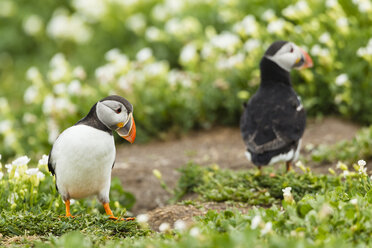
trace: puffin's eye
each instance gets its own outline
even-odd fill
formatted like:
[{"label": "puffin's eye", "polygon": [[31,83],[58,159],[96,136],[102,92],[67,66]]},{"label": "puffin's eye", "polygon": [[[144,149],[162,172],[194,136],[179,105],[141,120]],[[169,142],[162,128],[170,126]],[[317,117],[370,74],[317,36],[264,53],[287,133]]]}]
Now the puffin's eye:
[{"label": "puffin's eye", "polygon": [[290,52],[291,53],[293,53],[294,50],[293,47],[291,47]]},{"label": "puffin's eye", "polygon": [[121,113],[122,109],[120,108],[119,108],[114,111],[118,114]]}]

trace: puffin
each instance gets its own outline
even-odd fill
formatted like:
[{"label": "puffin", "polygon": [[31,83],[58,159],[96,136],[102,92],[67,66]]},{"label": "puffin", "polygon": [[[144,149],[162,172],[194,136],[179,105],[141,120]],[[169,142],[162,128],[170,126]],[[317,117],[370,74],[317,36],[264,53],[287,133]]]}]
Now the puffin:
[{"label": "puffin", "polygon": [[[116,151],[113,134],[114,130],[123,138],[133,144],[136,136],[136,128],[133,116],[133,107],[130,102],[121,96],[112,95],[102,99],[93,105],[88,114],[74,125],[68,128],[61,133],[55,141],[50,152],[48,162],[48,167],[51,174],[55,176],[56,187],[65,204],[66,210],[66,217],[73,217],[70,212],[70,199],[79,199],[95,195],[102,204],[109,219],[119,219],[113,215],[109,205],[109,195],[111,180],[111,172],[115,162]],[[133,218],[120,219],[123,220],[132,220]]]},{"label": "puffin", "polygon": [[286,169],[287,173],[291,169],[292,163],[298,159],[301,144],[301,140],[306,126],[306,114],[300,99],[292,87],[290,73],[292,69],[303,69],[312,67],[313,63],[311,58],[307,52],[293,43],[288,41],[275,41],[269,47],[264,54],[260,62],[260,78],[261,80],[259,88],[249,101],[243,104],[244,108],[240,121],[240,128],[242,137],[246,147],[246,158],[261,170],[262,166],[269,165],[280,162],[286,162]]}]

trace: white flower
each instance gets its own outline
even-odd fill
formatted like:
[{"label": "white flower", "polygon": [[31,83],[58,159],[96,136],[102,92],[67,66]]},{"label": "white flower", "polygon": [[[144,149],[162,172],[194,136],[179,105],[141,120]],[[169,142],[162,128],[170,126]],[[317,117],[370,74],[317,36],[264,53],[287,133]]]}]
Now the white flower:
[{"label": "white flower", "polygon": [[114,48],[105,53],[105,59],[108,61],[114,61],[118,59],[121,54],[119,49],[118,48]]},{"label": "white flower", "polygon": [[370,0],[353,0],[352,2],[357,5],[358,5],[358,8],[360,12],[368,12],[372,11],[372,2],[371,4]]},{"label": "white flower", "polygon": [[146,27],[146,19],[144,15],[145,14],[139,13],[134,15],[133,15],[128,18],[126,22],[126,26],[132,30],[137,33],[142,32]]},{"label": "white flower", "polygon": [[10,173],[12,171],[13,167],[13,165],[11,164],[5,164],[5,168],[7,169],[7,173]]},{"label": "white flower", "polygon": [[241,42],[238,36],[236,36],[236,35],[226,31],[225,31],[220,34],[213,37],[212,37],[211,41],[210,41],[212,45],[222,50],[232,53],[234,52]]},{"label": "white flower", "polygon": [[306,1],[302,0],[300,0],[294,5],[290,5],[282,11],[283,15],[289,18],[296,19],[302,18],[305,16],[306,16],[311,13],[311,10],[308,5]]},{"label": "white flower", "polygon": [[322,43],[326,44],[327,43],[331,40],[330,34],[327,32],[323,33],[319,38],[319,41]]},{"label": "white flower", "polygon": [[286,22],[284,19],[280,18],[280,19],[273,21],[270,23],[268,25],[267,29],[269,33],[273,33],[280,34],[282,33]]},{"label": "white flower", "polygon": [[285,201],[289,203],[293,203],[294,201],[294,200],[293,196],[291,192],[292,188],[291,187],[287,187],[284,189],[282,189],[283,193],[284,202]]},{"label": "white flower", "polygon": [[24,94],[24,100],[26,104],[29,104],[34,103],[38,96],[38,88],[36,86],[32,85],[31,86],[27,88]]},{"label": "white flower", "polygon": [[171,13],[177,13],[182,11],[185,5],[185,1],[183,0],[166,0],[164,4],[165,4],[165,8]]},{"label": "white flower", "polygon": [[151,57],[152,59],[153,54],[151,48],[146,47],[146,48],[141,49],[136,55],[136,57],[137,61],[144,62],[150,59]]},{"label": "white flower", "polygon": [[39,171],[40,172],[36,172],[38,173],[36,174],[38,179],[41,180],[43,180],[45,178],[45,174],[43,172]]},{"label": "white flower", "polygon": [[3,178],[4,174],[4,173],[0,171],[0,180]]},{"label": "white flower", "polygon": [[255,215],[251,222],[251,229],[255,229],[259,226],[262,221],[262,219],[260,215],[256,215],[256,217]]},{"label": "white flower", "polygon": [[266,223],[264,227],[261,231],[261,235],[264,235],[272,231],[272,224],[273,223],[269,222],[267,223]]},{"label": "white flower", "polygon": [[336,85],[341,86],[345,84],[349,79],[347,74],[343,73],[344,74],[340,74],[335,80]]},{"label": "white flower", "polygon": [[358,163],[359,167],[358,170],[359,174],[366,175],[367,175],[367,168],[365,168],[366,163],[367,162],[363,160],[359,160]]},{"label": "white flower", "polygon": [[247,15],[249,16],[244,17],[244,19],[240,22],[234,25],[234,31],[240,33],[242,32],[243,33],[247,35],[252,35],[257,33],[257,26],[255,18],[253,15]]},{"label": "white flower", "polygon": [[275,16],[275,11],[273,9],[269,9],[267,10],[262,14],[261,18],[266,21],[268,21],[272,20]]},{"label": "white flower", "polygon": [[181,53],[180,54],[180,59],[181,63],[182,63],[186,64],[196,60],[197,58],[197,49],[195,45],[190,43],[191,44],[187,44],[184,48],[183,46]]},{"label": "white flower", "polygon": [[334,6],[338,5],[338,0],[326,0],[326,6],[329,8],[336,7]]},{"label": "white flower", "polygon": [[56,82],[62,80],[68,72],[68,64],[66,60],[64,55],[61,53],[56,53],[52,58],[50,62],[51,71],[49,73],[49,77],[52,81]]},{"label": "white flower", "polygon": [[113,65],[109,64],[107,64],[96,69],[95,71],[95,75],[101,84],[107,84],[113,81],[115,77],[115,68]]},{"label": "white flower", "polygon": [[185,230],[187,226],[185,222],[185,221],[178,219],[180,220],[175,221],[174,225],[174,229],[179,231],[183,231]]},{"label": "white flower", "polygon": [[282,189],[283,195],[284,197],[288,196],[292,196],[291,192],[292,188],[291,187],[287,187],[284,189]]},{"label": "white flower", "polygon": [[162,4],[157,4],[152,9],[151,15],[155,20],[163,22],[167,19],[169,13],[165,6]]},{"label": "white flower", "polygon": [[42,157],[38,162],[39,165],[47,165],[48,163],[49,156],[44,154],[43,156],[42,154]]},{"label": "white flower", "polygon": [[0,161],[2,159],[2,155],[0,153]]},{"label": "white flower", "polygon": [[348,170],[344,170],[343,173],[344,178],[345,178],[350,175],[350,172]]},{"label": "white flower", "polygon": [[119,87],[124,90],[129,90],[127,91],[131,90],[131,81],[129,80],[128,79],[126,76],[122,76],[118,79]]},{"label": "white flower", "polygon": [[107,8],[106,6],[107,4],[105,0],[75,0],[72,2],[74,7],[78,10],[78,12],[82,14],[91,21],[97,21],[101,19],[106,13],[107,12]]},{"label": "white flower", "polygon": [[258,48],[261,44],[259,40],[255,39],[251,39],[247,40],[244,44],[244,47],[245,51],[250,52]]},{"label": "white flower", "polygon": [[5,138],[4,142],[5,146],[9,146],[9,147],[13,146],[17,139],[14,133],[13,132],[8,134],[5,137]]},{"label": "white flower", "polygon": [[147,40],[152,41],[160,41],[162,38],[162,32],[161,30],[157,28],[152,26],[152,27],[147,28],[145,34],[145,38],[146,36]]},{"label": "white flower", "polygon": [[167,33],[177,36],[178,35],[182,35],[183,30],[183,26],[179,18],[173,18],[169,20],[166,23],[164,28]]},{"label": "white flower", "polygon": [[358,201],[358,199],[354,198],[355,199],[351,199],[350,202],[351,204],[356,205],[357,205]]},{"label": "white flower", "polygon": [[149,219],[149,218],[148,214],[141,214],[137,216],[136,221],[139,223],[147,223]]},{"label": "white flower", "polygon": [[232,56],[226,59],[224,56],[220,57],[216,64],[216,67],[219,69],[230,69],[243,64],[245,57],[242,53],[238,53],[238,54]]},{"label": "white flower", "polygon": [[358,162],[357,162],[360,167],[364,167],[366,165],[366,161],[364,160],[358,160]]},{"label": "white flower", "polygon": [[159,227],[159,231],[162,232],[168,232],[166,231],[170,230],[170,226],[169,223],[163,222],[165,223],[162,223]]},{"label": "white flower", "polygon": [[22,157],[19,157],[15,160],[12,162],[12,165],[16,166],[27,165],[31,159],[29,157],[25,156],[20,156]]},{"label": "white flower", "polygon": [[29,68],[26,73],[26,78],[31,81],[33,81],[37,79],[39,77],[40,73],[38,69],[35,67],[33,66]]},{"label": "white flower", "polygon": [[3,134],[9,131],[12,127],[12,123],[8,120],[3,120],[5,121],[1,121],[0,124],[0,134]]},{"label": "white flower", "polygon": [[43,22],[41,18],[37,15],[30,15],[23,23],[23,28],[26,34],[32,36],[37,34],[40,33],[43,26]]},{"label": "white flower", "polygon": [[26,172],[27,175],[36,175],[39,171],[39,169],[37,168],[29,168],[31,169],[27,169]]},{"label": "white flower", "polygon": [[337,19],[336,22],[337,26],[341,28],[348,27],[348,19],[345,17],[341,17]]},{"label": "white flower", "polygon": [[53,88],[54,93],[58,95],[61,95],[66,93],[67,89],[66,84],[64,83],[60,83],[56,84]]},{"label": "white flower", "polygon": [[198,237],[200,235],[200,231],[198,227],[193,227],[192,229],[191,227],[189,234],[190,232],[190,235],[194,237]]},{"label": "white flower", "polygon": [[162,61],[163,62],[157,62],[149,64],[146,65],[143,69],[146,75],[153,76],[162,75],[160,74],[166,73],[167,69],[168,69],[168,65],[166,62]]},{"label": "white flower", "polygon": [[81,84],[79,80],[76,79],[71,81],[67,88],[67,92],[71,95],[80,95],[81,93]]},{"label": "white flower", "polygon": [[50,37],[56,39],[60,39],[69,40],[73,41],[77,43],[85,43],[89,41],[92,36],[92,32],[80,15],[76,14],[69,16],[65,9],[57,9],[54,13],[52,18],[48,24],[47,28],[47,32]]},{"label": "white flower", "polygon": [[73,73],[73,76],[81,80],[84,80],[86,77],[86,73],[83,67],[82,66],[78,66],[76,67],[75,67],[72,73]]}]

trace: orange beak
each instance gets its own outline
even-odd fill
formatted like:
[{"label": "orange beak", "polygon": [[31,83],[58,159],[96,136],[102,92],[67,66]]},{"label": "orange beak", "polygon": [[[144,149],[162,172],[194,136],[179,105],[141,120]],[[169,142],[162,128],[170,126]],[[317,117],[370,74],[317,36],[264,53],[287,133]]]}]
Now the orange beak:
[{"label": "orange beak", "polygon": [[311,67],[313,66],[313,62],[311,58],[308,53],[301,48],[300,49],[301,51],[303,56],[304,62],[298,69],[312,68]]},{"label": "orange beak", "polygon": [[121,137],[125,139],[129,142],[132,143],[135,141],[136,135],[136,128],[132,113],[131,115],[130,113],[129,119],[126,124],[123,123],[119,123],[118,125],[119,129],[115,131],[121,136]]}]

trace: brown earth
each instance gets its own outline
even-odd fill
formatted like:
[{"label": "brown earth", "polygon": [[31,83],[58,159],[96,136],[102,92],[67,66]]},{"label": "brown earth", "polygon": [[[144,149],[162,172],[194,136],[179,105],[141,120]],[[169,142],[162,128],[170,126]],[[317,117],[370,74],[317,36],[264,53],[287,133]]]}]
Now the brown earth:
[{"label": "brown earth", "polygon": [[[132,212],[136,214],[149,212],[151,226],[156,229],[161,222],[173,223],[177,219],[190,220],[192,216],[204,214],[206,209],[214,209],[221,210],[228,206],[222,204],[202,203],[201,209],[193,206],[184,206],[178,205],[166,206],[170,196],[161,186],[158,179],[153,174],[153,170],[157,169],[162,173],[162,177],[167,185],[172,189],[176,184],[179,177],[177,169],[190,161],[203,165],[217,164],[222,168],[227,168],[235,170],[253,168],[254,166],[247,161],[244,154],[244,145],[238,128],[219,127],[207,130],[192,132],[179,139],[167,141],[155,141],[145,144],[126,145],[118,148],[116,162],[113,174],[121,179],[124,189],[134,194],[137,200]],[[319,120],[309,120],[303,139],[303,146],[335,143],[339,141],[353,138],[359,127],[355,124],[333,117],[329,117]],[[326,173],[330,165],[312,167],[314,172]],[[302,151],[305,157],[307,152]]]}]

